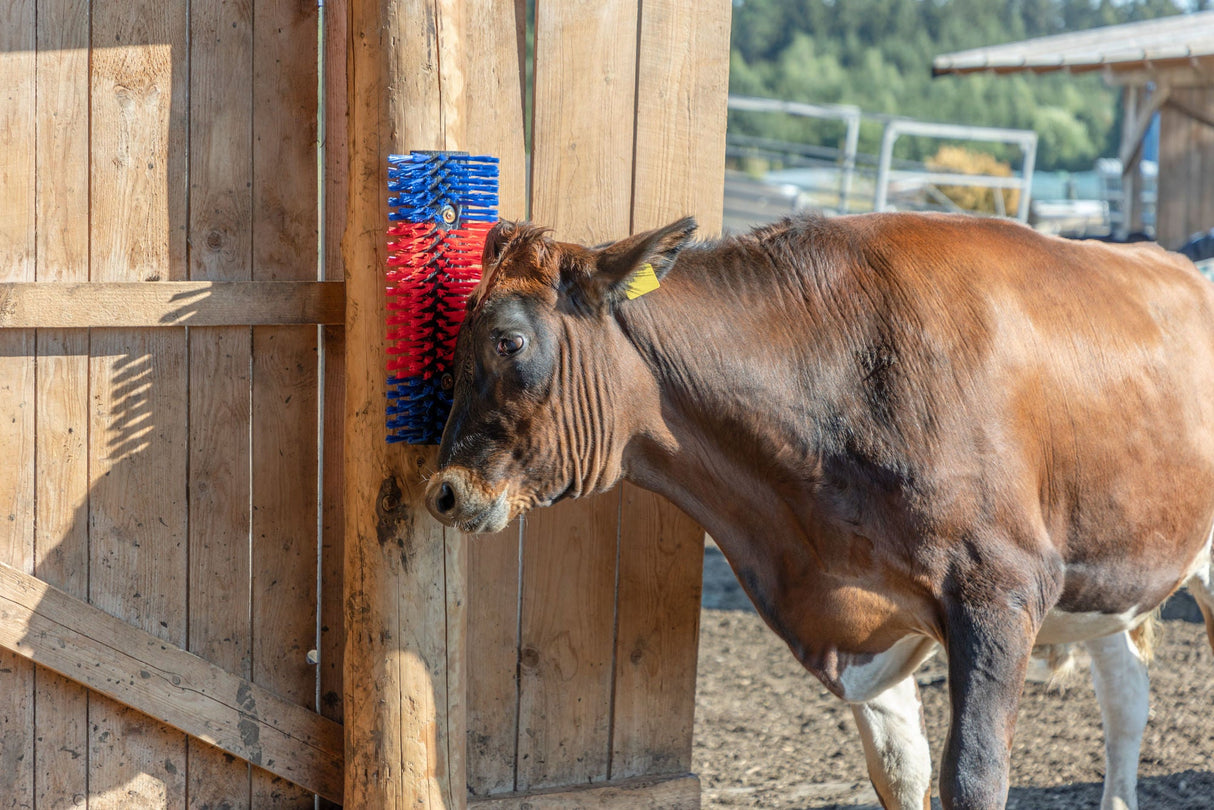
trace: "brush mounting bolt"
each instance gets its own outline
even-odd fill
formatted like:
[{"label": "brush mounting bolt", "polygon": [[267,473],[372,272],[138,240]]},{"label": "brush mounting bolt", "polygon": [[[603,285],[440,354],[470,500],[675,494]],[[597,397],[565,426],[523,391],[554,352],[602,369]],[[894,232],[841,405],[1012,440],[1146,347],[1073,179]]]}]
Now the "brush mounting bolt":
[{"label": "brush mounting bolt", "polygon": [[450,391],[453,387],[454,382],[452,374],[448,372],[449,373],[443,373],[440,378],[440,382],[441,388],[445,391]]},{"label": "brush mounting bolt", "polygon": [[442,206],[439,212],[441,218],[444,223],[448,225],[454,225],[458,217],[458,213],[455,207],[449,203]]}]

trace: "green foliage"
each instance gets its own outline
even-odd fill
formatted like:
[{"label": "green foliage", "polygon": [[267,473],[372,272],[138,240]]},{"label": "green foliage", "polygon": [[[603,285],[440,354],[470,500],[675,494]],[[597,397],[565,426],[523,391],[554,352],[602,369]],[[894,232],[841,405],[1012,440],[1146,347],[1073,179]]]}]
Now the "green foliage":
[{"label": "green foliage", "polygon": [[[1116,93],[1094,73],[994,76],[985,74],[931,79],[931,60],[939,54],[1100,26],[1154,18],[1181,12],[1173,0],[819,0],[734,0],[730,92],[804,102],[853,104],[865,111],[902,115],[927,120],[1036,130],[1039,134],[1038,167],[1049,170],[1089,168],[1096,157],[1115,154],[1119,139]],[[841,138],[842,127],[836,123],[781,120],[787,117],[731,111],[730,131],[800,142],[834,144]],[[899,141],[899,156],[921,160],[935,152],[941,144],[915,139]],[[882,134],[879,126],[867,124],[861,129],[860,150],[876,152]],[[1185,3],[1185,8],[1213,6],[1212,0]],[[993,149],[995,156],[1007,160],[1015,150]]]}]

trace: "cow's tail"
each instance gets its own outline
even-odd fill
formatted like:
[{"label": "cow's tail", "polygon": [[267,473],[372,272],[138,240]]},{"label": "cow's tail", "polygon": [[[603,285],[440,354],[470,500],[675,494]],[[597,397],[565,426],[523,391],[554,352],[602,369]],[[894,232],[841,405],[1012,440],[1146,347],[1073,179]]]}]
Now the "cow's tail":
[{"label": "cow's tail", "polygon": [[1036,645],[1033,650],[1027,680],[1045,684],[1050,688],[1060,688],[1068,684],[1088,660],[1086,654],[1079,649],[1079,645],[1071,643]]},{"label": "cow's tail", "polygon": [[1157,607],[1138,625],[1129,631],[1130,638],[1138,652],[1138,656],[1144,664],[1149,665],[1153,660],[1159,635],[1160,608]]},{"label": "cow's tail", "polygon": [[[1067,685],[1081,670],[1089,665],[1090,659],[1082,645],[1078,643],[1060,643],[1035,646],[1033,650],[1033,656],[1027,680],[1044,683],[1051,688],[1061,688]],[[1159,632],[1159,610],[1157,609],[1127,633],[1143,664],[1149,665],[1153,659]],[[1207,629],[1211,614],[1207,613]]]},{"label": "cow's tail", "polygon": [[1214,591],[1211,587],[1210,577],[1208,572],[1205,577],[1198,575],[1193,576],[1188,583],[1188,590],[1198,604],[1203,616],[1208,640],[1214,650]]},{"label": "cow's tail", "polygon": [[1197,562],[1196,568],[1185,584],[1197,603],[1203,616],[1209,643],[1214,649],[1214,558],[1211,553],[1214,546],[1214,529],[1211,534],[1203,551]]}]

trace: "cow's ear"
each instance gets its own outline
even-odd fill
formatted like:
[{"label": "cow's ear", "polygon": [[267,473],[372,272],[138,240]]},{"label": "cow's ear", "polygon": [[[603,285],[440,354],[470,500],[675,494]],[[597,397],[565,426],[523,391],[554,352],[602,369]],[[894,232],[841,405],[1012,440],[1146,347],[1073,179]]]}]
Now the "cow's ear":
[{"label": "cow's ear", "polygon": [[631,236],[598,249],[595,256],[595,268],[589,280],[598,300],[613,304],[643,295],[655,289],[673,265],[679,252],[691,239],[698,225],[693,217],[685,217],[669,225]]},{"label": "cow's ear", "polygon": [[505,220],[499,220],[488,233],[485,240],[482,258],[482,267],[487,268],[491,266],[496,262],[505,246],[516,231],[516,223]]}]

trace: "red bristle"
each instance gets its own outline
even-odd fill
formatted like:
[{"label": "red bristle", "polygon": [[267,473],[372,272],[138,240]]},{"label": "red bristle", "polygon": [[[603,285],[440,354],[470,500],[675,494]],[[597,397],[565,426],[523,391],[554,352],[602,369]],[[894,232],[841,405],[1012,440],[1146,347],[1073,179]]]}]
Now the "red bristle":
[{"label": "red bristle", "polygon": [[400,223],[389,229],[388,287],[388,369],[397,376],[430,378],[449,369],[453,357],[459,329],[466,315],[466,300],[479,281],[483,248],[491,223],[469,224],[462,228],[445,231],[427,223]]}]

